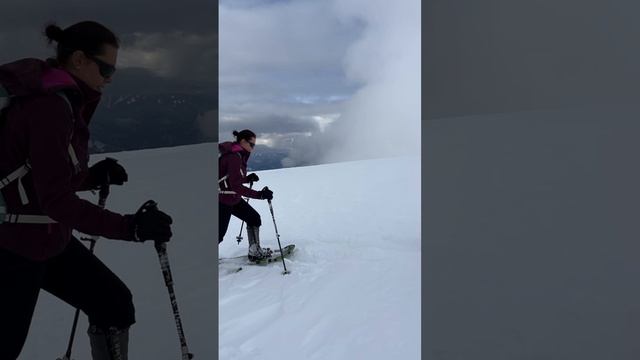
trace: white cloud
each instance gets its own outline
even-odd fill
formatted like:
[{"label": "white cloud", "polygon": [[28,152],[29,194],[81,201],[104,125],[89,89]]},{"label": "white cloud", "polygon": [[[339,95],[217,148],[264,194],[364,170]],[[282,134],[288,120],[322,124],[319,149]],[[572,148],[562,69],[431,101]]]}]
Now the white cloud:
[{"label": "white cloud", "polygon": [[[420,21],[420,8],[421,4],[419,0],[406,0],[394,2],[392,7],[387,1],[377,0],[335,0],[334,4],[340,17],[346,20],[354,18],[365,23],[365,29],[361,37],[351,46],[345,59],[345,67],[349,77],[365,84],[346,104],[340,119],[329,127],[330,134],[337,140],[338,147],[332,147],[325,159],[331,161],[359,158],[389,156],[420,153],[421,68]],[[369,146],[362,146],[362,142],[353,139],[366,140]]]},{"label": "white cloud", "polygon": [[254,75],[269,71],[281,70],[294,71],[320,69],[337,66],[340,62],[345,48],[354,34],[342,33],[344,29],[333,14],[330,5],[327,1],[298,1],[287,3],[277,3],[269,6],[246,8],[232,8],[220,6],[220,67],[221,81],[224,82],[248,71]]},{"label": "white cloud", "polygon": [[324,132],[326,128],[340,118],[341,114],[337,113],[335,114],[325,114],[315,115],[311,116],[311,119],[317,122],[320,132]]},{"label": "white cloud", "polygon": [[[405,0],[391,3],[379,0],[359,0],[319,1],[315,0],[256,4],[252,1],[249,7],[220,5],[220,117],[221,129],[229,119],[251,122],[260,119],[292,118],[317,123],[317,129],[312,133],[300,134],[283,126],[279,136],[269,134],[270,144],[279,144],[284,138],[293,143],[294,149],[286,164],[310,162],[343,160],[349,157],[369,157],[393,155],[419,150],[420,116],[420,0]],[[289,127],[291,122],[279,122]]]},{"label": "white cloud", "polygon": [[246,117],[296,112],[300,109],[300,104],[313,106],[316,101],[338,95],[352,94],[353,88],[347,87],[342,67],[342,62],[346,49],[357,35],[357,28],[352,24],[342,24],[334,14],[329,1],[304,1],[267,3],[240,6],[220,4],[220,42],[219,51],[220,73],[219,78],[221,114],[233,113],[237,115],[242,112]]}]

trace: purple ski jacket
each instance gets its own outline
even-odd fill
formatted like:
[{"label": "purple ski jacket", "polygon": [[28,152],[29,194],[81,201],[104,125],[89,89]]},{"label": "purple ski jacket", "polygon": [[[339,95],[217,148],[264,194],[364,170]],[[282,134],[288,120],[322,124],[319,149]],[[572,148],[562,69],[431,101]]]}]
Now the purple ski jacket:
[{"label": "purple ski jacket", "polygon": [[219,202],[229,206],[235,205],[241,201],[241,196],[258,199],[262,198],[260,192],[250,189],[242,184],[250,182],[246,179],[247,171],[247,164],[250,154],[246,151],[236,142],[225,142],[218,145],[220,155],[218,163],[219,185]]},{"label": "purple ski jacket", "polygon": [[[0,83],[15,95],[0,127],[0,177],[4,177],[24,164],[27,159],[33,169],[21,180],[29,201],[25,206],[21,202],[17,180],[11,183],[1,190],[10,213],[48,216],[58,222],[51,224],[24,224],[0,223],[0,247],[35,261],[45,260],[60,254],[70,241],[73,228],[85,233],[114,239],[133,240],[133,216],[113,213],[78,197],[75,192],[85,190],[87,186],[89,153],[88,149],[89,133],[88,124],[100,100],[100,93],[65,71],[56,67],[54,63],[33,59],[25,59],[0,66]],[[71,142],[79,162],[79,171],[74,168],[67,150]],[[67,102],[56,93],[64,90],[73,110],[73,115]]]}]

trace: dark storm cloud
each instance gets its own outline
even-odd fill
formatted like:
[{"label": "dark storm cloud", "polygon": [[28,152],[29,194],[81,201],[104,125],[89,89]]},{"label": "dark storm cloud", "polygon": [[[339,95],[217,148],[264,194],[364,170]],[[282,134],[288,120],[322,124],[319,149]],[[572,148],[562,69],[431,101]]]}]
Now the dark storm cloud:
[{"label": "dark storm cloud", "polygon": [[217,2],[204,0],[166,1],[139,0],[131,1],[63,1],[27,0],[3,5],[3,18],[0,24],[0,46],[3,50],[0,59],[1,63],[24,57],[44,57],[53,55],[53,48],[47,46],[42,31],[46,23],[54,21],[63,28],[83,20],[94,20],[102,23],[114,31],[122,39],[119,67],[143,67],[155,72],[158,76],[182,78],[188,80],[217,81]]},{"label": "dark storm cloud", "polygon": [[461,114],[504,112],[538,108],[573,107],[596,103],[635,102],[640,91],[640,47],[636,41],[640,36],[640,24],[637,19],[640,3],[629,1],[606,2],[591,0],[525,1],[501,0],[477,1],[472,0],[456,1],[439,0],[425,2],[427,18],[423,19],[426,51],[425,65],[426,117],[435,118]]},{"label": "dark storm cloud", "polygon": [[169,89],[174,92],[183,93],[202,93],[215,94],[216,89],[212,88],[210,84],[203,80],[202,82],[192,81],[188,81],[178,78],[162,77],[147,69],[143,68],[127,68],[118,70],[114,81],[105,89],[105,94],[136,95],[144,94],[144,95],[164,93]]},{"label": "dark storm cloud", "polygon": [[35,0],[23,0],[3,5],[3,20],[0,24],[0,32],[10,31],[14,29],[38,27],[42,23],[54,19],[63,24],[68,24],[87,19],[93,19],[106,23],[115,30],[121,33],[146,32],[164,32],[181,31],[197,33],[209,33],[215,28],[216,20],[217,2],[208,0],[188,0],[178,1],[156,0],[137,0],[129,1],[121,0],[99,1],[81,0],[57,1]]},{"label": "dark storm cloud", "polygon": [[283,3],[289,3],[295,0],[218,0],[218,3],[221,5],[233,8],[233,7],[242,8],[247,8],[274,4]]},{"label": "dark storm cloud", "polygon": [[131,35],[125,35],[125,42],[121,49],[119,63],[126,67],[142,67],[147,68],[162,76],[180,78],[184,80],[217,82],[217,52],[216,37],[215,33],[202,34],[187,33],[180,31],[169,33],[138,33]]}]

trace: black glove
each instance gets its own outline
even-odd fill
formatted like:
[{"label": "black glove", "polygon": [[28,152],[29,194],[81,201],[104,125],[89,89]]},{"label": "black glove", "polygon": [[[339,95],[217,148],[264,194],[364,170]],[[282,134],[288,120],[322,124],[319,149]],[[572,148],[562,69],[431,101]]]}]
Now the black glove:
[{"label": "black glove", "polygon": [[89,177],[88,181],[90,185],[90,188],[96,188],[106,184],[122,185],[128,180],[128,176],[124,168],[119,164],[118,164],[116,159],[111,158],[107,158],[98,162],[89,168]]},{"label": "black glove", "polygon": [[253,182],[257,182],[259,181],[259,177],[254,173],[252,173],[248,175],[247,174],[246,178],[248,181]]},{"label": "black glove", "polygon": [[272,200],[273,198],[273,192],[266,187],[259,192],[260,193],[260,197],[261,199]]},{"label": "black glove", "polygon": [[171,229],[172,219],[171,217],[157,208],[157,205],[154,201],[150,200],[143,204],[133,218],[134,226],[134,235],[135,241],[141,241],[152,240],[160,242],[168,242],[172,235]]}]

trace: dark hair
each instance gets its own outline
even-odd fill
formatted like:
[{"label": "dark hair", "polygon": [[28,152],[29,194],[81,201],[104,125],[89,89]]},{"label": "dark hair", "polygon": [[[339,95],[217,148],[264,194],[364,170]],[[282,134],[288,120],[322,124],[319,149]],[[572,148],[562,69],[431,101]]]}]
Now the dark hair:
[{"label": "dark hair", "polygon": [[44,32],[50,44],[54,41],[57,42],[56,58],[60,64],[66,63],[75,50],[80,50],[90,56],[94,56],[102,54],[104,50],[104,45],[110,45],[119,48],[119,40],[113,32],[104,26],[96,22],[90,21],[84,21],[75,24],[63,30],[54,23],[47,25]]},{"label": "dark hair", "polygon": [[234,130],[232,134],[236,137],[236,141],[239,142],[243,139],[247,141],[252,138],[256,138],[256,134],[252,131],[248,129],[245,129],[239,132]]}]

